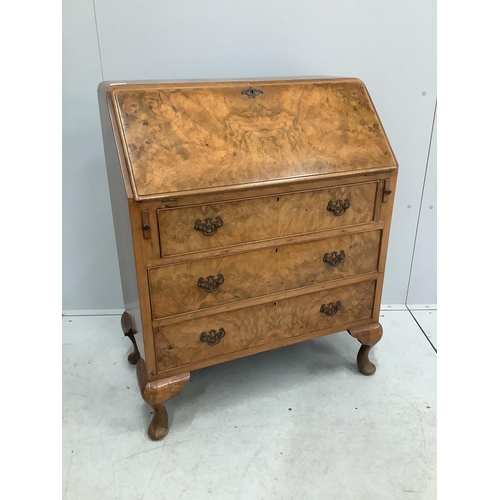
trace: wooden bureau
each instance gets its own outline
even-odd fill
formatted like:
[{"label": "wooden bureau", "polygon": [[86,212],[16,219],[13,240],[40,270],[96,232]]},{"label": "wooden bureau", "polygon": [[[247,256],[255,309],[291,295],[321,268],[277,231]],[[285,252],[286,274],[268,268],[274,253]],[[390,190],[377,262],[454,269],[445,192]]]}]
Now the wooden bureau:
[{"label": "wooden bureau", "polygon": [[151,439],[160,439],[167,433],[168,423],[164,402],[179,393],[193,370],[278,347],[345,330],[361,342],[357,363],[361,372],[369,376],[376,370],[367,353],[383,336],[378,320],[398,164],[364,84],[354,78],[310,78],[306,79],[214,82],[102,82],[98,92],[109,185],[125,308],[121,321],[124,334],[132,339],[134,350],[128,360],[136,365],[142,397],[155,410],[148,432]]}]

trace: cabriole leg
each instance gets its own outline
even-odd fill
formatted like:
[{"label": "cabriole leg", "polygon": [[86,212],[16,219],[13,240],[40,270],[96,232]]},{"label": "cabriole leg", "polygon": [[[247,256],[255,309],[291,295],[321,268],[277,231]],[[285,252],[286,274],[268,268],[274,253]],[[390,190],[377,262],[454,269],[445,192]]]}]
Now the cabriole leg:
[{"label": "cabriole leg", "polygon": [[154,414],[148,430],[149,437],[153,440],[160,440],[168,433],[168,415],[164,405],[165,402],[178,395],[183,387],[190,379],[190,373],[184,373],[167,378],[151,382],[147,382],[147,375],[145,361],[141,357],[137,364],[137,377],[142,396],[145,402],[153,408]]},{"label": "cabriole leg", "polygon": [[383,334],[382,326],[378,323],[375,323],[370,325],[358,327],[349,330],[350,335],[359,340],[361,344],[357,357],[357,364],[360,371],[365,375],[371,375],[376,371],[376,367],[369,359],[368,355],[371,349],[381,338]]},{"label": "cabriole leg", "polygon": [[124,312],[121,317],[121,324],[124,336],[128,337],[131,341],[133,345],[134,350],[128,357],[129,363],[136,365],[140,358],[140,353],[134,336],[136,332],[134,330],[132,326],[132,319],[130,315],[126,312]]}]

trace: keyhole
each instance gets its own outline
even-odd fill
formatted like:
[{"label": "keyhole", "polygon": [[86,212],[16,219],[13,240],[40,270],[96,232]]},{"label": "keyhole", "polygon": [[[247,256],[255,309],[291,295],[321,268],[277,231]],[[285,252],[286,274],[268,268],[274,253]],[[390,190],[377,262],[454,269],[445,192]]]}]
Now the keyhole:
[{"label": "keyhole", "polygon": [[276,247],[276,252],[277,254],[278,250]]},{"label": "keyhole", "polygon": [[277,202],[279,202],[280,198],[281,197],[277,197]]}]

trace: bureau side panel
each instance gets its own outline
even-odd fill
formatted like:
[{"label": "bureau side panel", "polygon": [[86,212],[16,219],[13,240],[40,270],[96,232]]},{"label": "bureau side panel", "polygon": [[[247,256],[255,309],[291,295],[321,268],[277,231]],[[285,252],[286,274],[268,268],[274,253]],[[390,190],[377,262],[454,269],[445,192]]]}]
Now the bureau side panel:
[{"label": "bureau side panel", "polygon": [[106,85],[101,84],[98,90],[99,108],[108,180],[117,249],[125,310],[132,316],[133,327],[137,332],[140,349],[143,345],[142,338],[142,325],[139,302],[135,263],[128,202],[129,196],[127,192],[130,188],[126,184],[122,172],[119,155],[116,145],[112,124],[106,99]]}]

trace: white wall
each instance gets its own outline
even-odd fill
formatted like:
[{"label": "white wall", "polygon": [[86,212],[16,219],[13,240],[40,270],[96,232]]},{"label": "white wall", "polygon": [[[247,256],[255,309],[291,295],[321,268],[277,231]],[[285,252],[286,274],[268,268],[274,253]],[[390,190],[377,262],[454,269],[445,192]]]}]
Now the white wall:
[{"label": "white wall", "polygon": [[323,75],[360,77],[367,85],[400,165],[400,170],[390,242],[383,303],[404,303],[407,295],[436,97],[436,0],[381,0],[374,2],[355,0],[294,0],[216,0],[150,1],[112,0],[63,0],[64,45],[63,170],[63,239],[63,310],[121,308],[122,301],[97,110],[96,87],[101,80],[140,79],[224,78]]}]

